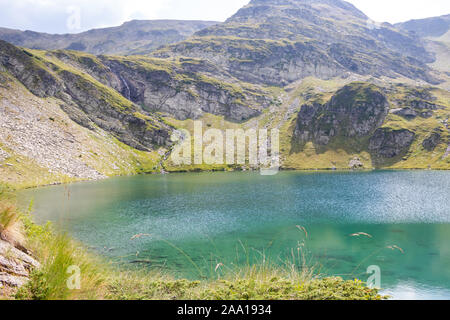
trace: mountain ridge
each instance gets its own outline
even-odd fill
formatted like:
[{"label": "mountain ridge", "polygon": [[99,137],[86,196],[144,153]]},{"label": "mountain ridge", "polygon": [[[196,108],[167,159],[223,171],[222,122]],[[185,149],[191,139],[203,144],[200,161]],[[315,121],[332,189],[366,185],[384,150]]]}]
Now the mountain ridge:
[{"label": "mountain ridge", "polygon": [[[389,24],[375,25],[369,23],[366,16],[353,6],[338,0],[254,0],[225,22],[201,28],[180,42],[163,46],[156,51],[148,47],[139,55],[92,54],[73,50],[46,50],[26,49],[0,40],[0,177],[12,185],[29,186],[98,178],[124,174],[210,170],[249,170],[252,166],[201,165],[179,166],[171,163],[170,154],[173,147],[171,136],[175,129],[193,130],[195,120],[201,120],[205,127],[221,129],[280,129],[281,169],[332,169],[415,168],[450,169],[450,131],[450,92],[442,89],[441,78],[445,79],[445,70],[438,72],[434,60],[445,61],[432,50],[427,51],[428,46],[438,42],[399,30]],[[133,28],[148,22],[134,21],[124,25]]]},{"label": "mountain ridge", "polygon": [[449,31],[450,27],[450,14],[442,15],[443,16],[432,17],[421,19],[415,19],[404,22],[394,24],[396,27],[408,32],[412,32],[422,37],[439,37],[443,35]]},{"label": "mountain ridge", "polygon": [[335,0],[312,1],[308,0],[253,0],[224,23],[200,30],[187,40],[164,47],[149,54],[163,58],[178,56],[186,56],[212,61],[239,80],[268,85],[285,85],[309,76],[328,79],[338,75],[347,75],[352,74],[394,77],[402,76],[423,80],[430,83],[438,83],[426,64],[432,62],[433,58],[415,38],[390,26],[385,25],[375,28],[368,24],[367,16],[353,6],[343,1]]},{"label": "mountain ridge", "polygon": [[[396,27],[415,36],[420,37],[420,40],[428,51],[434,55],[434,61],[429,65],[432,67],[450,76],[450,14],[441,16],[422,19],[416,19],[396,24]],[[450,88],[450,80],[447,80],[447,87]]]},{"label": "mountain ridge", "polygon": [[52,34],[29,31],[23,31],[5,28],[0,28],[0,39],[11,43],[15,45],[26,47],[32,49],[44,49],[53,50],[62,49],[82,51],[95,54],[136,54],[142,51],[151,51],[161,46],[180,41],[185,39],[197,31],[208,26],[214,25],[219,22],[211,21],[181,20],[170,20],[134,20],[125,22],[120,26],[105,28],[92,29],[81,33],[69,34]]}]

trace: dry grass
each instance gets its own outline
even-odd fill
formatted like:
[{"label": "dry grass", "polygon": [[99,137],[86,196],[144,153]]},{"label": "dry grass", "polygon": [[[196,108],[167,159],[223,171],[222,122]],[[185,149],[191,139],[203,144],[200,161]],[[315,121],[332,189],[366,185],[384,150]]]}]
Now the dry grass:
[{"label": "dry grass", "polygon": [[18,244],[23,245],[25,242],[25,238],[23,234],[23,226],[21,222],[20,217],[15,207],[11,205],[0,205],[0,238],[16,246]]},{"label": "dry grass", "polygon": [[15,205],[13,201],[12,191],[6,186],[0,186],[0,239],[8,242],[15,246],[21,246],[25,243],[25,239],[23,226],[22,222],[20,218],[20,214]]}]

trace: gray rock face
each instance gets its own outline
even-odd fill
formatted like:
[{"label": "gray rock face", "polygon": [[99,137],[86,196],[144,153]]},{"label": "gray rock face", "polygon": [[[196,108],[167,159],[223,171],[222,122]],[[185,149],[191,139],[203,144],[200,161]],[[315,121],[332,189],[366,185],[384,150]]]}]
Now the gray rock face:
[{"label": "gray rock face", "polygon": [[419,99],[415,99],[408,101],[409,105],[413,108],[421,110],[437,110],[441,108],[441,107],[433,103]]},{"label": "gray rock face", "polygon": [[[80,114],[87,117],[78,124],[84,125],[87,119],[104,130],[112,133],[121,141],[139,150],[146,150],[153,149],[155,145],[164,145],[169,142],[169,129],[163,124],[154,119],[145,119],[134,115],[133,108],[136,113],[139,109],[130,103],[121,109],[121,105],[112,106],[112,103],[101,97],[106,93],[100,91],[98,87],[88,81],[84,81],[82,77],[67,71],[63,71],[59,74],[65,85],[65,93],[60,94],[61,98],[68,104],[74,103],[83,113]],[[75,122],[79,119],[77,115],[73,117],[68,113]],[[149,125],[153,125],[155,127],[149,130]]]},{"label": "gray rock face", "polygon": [[430,136],[423,141],[422,146],[428,151],[432,151],[441,143],[442,139],[441,134],[437,132],[433,132]]},{"label": "gray rock face", "polygon": [[198,65],[184,61],[181,62],[181,66],[171,65],[172,70],[161,70],[140,66],[133,61],[123,62],[111,58],[103,61],[120,80],[120,82],[111,83],[111,86],[124,95],[130,95],[130,100],[140,105],[149,112],[164,112],[180,120],[200,118],[204,112],[224,116],[230,121],[244,121],[261,114],[262,110],[270,105],[271,99],[258,92],[243,89],[236,90],[238,86],[212,78],[196,74],[195,70],[205,67],[200,61]]},{"label": "gray rock face", "polygon": [[81,58],[68,52],[59,51],[52,54],[62,61],[83,71],[105,85],[112,88],[150,113],[161,112],[180,120],[191,119],[196,119],[207,113],[224,116],[229,120],[239,122],[260,115],[262,110],[267,108],[273,101],[264,90],[256,86],[246,83],[239,83],[222,74],[220,69],[207,61],[189,58],[181,58],[177,60],[164,60],[147,57],[136,57],[88,56]]},{"label": "gray rock face", "polygon": [[369,150],[378,157],[387,158],[393,158],[402,154],[406,153],[413,142],[415,138],[415,133],[406,129],[397,130],[393,130],[389,128],[381,128],[376,130],[374,134],[371,138],[369,144]]},{"label": "gray rock face", "polygon": [[39,97],[54,96],[62,87],[62,83],[47,70],[39,65],[39,61],[34,59],[30,54],[6,42],[0,40],[0,65],[1,65],[21,82],[34,94]]},{"label": "gray rock face", "polygon": [[304,0],[253,0],[225,22],[198,31],[192,38],[156,51],[152,54],[159,57],[185,56],[205,59],[221,67],[224,71],[243,81],[271,85],[285,85],[306,77],[312,76],[324,79],[351,74],[396,77],[400,74],[413,79],[421,79],[429,82],[437,83],[426,64],[433,61],[433,57],[429,54],[416,38],[400,32],[388,23],[374,29],[368,23],[368,17],[352,5],[344,1],[320,0],[316,1]]},{"label": "gray rock face", "polygon": [[426,90],[423,92],[413,92],[409,98],[395,101],[396,104],[404,107],[390,110],[390,112],[405,118],[406,119],[411,120],[417,117],[428,118],[432,117],[434,115],[434,111],[445,108],[442,106],[431,102],[433,99]]},{"label": "gray rock face", "polygon": [[17,249],[9,243],[0,239],[0,290],[5,287],[10,288],[16,288],[21,286],[27,282],[32,269],[40,267],[40,264],[31,256]]},{"label": "gray rock face", "polygon": [[413,119],[417,117],[418,115],[418,113],[413,109],[409,107],[405,108],[403,108],[395,109],[391,111],[392,113],[403,117],[407,119]]},{"label": "gray rock face", "polygon": [[333,96],[329,102],[323,105],[317,103],[306,105],[302,107],[298,116],[295,134],[301,144],[312,141],[320,145],[327,145],[334,137],[355,138],[366,136],[370,134],[383,123],[388,113],[389,108],[389,104],[386,97],[375,86],[362,83],[354,83],[341,89]]},{"label": "gray rock face", "polygon": [[155,52],[154,56],[165,58],[173,56],[188,56],[203,59],[211,62],[223,69],[222,73],[228,73],[242,81],[253,83],[277,86],[283,86],[300,79],[311,76],[327,79],[340,75],[346,74],[347,70],[337,62],[330,59],[327,55],[310,44],[300,43],[292,43],[288,41],[271,41],[260,39],[251,40],[221,37],[215,41],[201,38],[193,43],[189,42],[184,42],[171,46],[168,51]]}]

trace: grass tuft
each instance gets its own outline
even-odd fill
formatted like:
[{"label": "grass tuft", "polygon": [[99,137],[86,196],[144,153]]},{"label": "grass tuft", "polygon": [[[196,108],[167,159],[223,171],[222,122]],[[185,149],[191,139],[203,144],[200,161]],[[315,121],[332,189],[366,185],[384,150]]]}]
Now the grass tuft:
[{"label": "grass tuft", "polygon": [[7,186],[3,185],[0,185],[0,239],[6,241],[7,241],[16,246],[21,245],[25,243],[25,238],[23,232],[23,226],[22,222],[20,218],[20,214],[15,206],[12,201],[13,197],[11,189]]},{"label": "grass tuft", "polygon": [[[79,244],[65,234],[55,235],[50,223],[45,226],[38,226],[31,223],[28,215],[26,225],[27,235],[29,240],[28,245],[41,262],[41,268],[32,272],[29,282],[17,292],[16,299],[25,300],[74,300],[97,299],[103,299],[104,268],[96,258],[92,256]],[[77,284],[77,278],[79,274],[79,287]]]}]

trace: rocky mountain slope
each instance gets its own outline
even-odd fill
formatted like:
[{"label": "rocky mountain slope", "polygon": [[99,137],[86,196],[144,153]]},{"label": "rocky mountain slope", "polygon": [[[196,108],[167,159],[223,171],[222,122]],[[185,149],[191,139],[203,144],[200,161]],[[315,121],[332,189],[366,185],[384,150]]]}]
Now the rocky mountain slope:
[{"label": "rocky mountain slope", "polygon": [[[450,75],[450,15],[446,15],[442,16],[424,19],[412,20],[402,23],[397,24],[394,26],[414,36],[418,36],[423,45],[434,57],[434,61],[429,65],[433,68],[442,72],[448,76]],[[446,88],[450,88],[450,80],[447,78]]]},{"label": "rocky mountain slope", "polygon": [[45,53],[39,54],[17,48],[5,42],[0,41],[0,145],[2,156],[0,171],[6,182],[14,184],[36,184],[51,183],[67,179],[96,179],[111,175],[137,172],[142,169],[150,172],[156,164],[158,149],[169,144],[169,138],[172,128],[164,123],[158,116],[146,113],[141,107],[126,99],[111,88],[104,85],[92,77],[57,60],[45,59]]},{"label": "rocky mountain slope", "polygon": [[63,180],[98,179],[111,175],[158,171],[162,169],[158,164],[171,145],[170,135],[174,127],[165,121],[164,116],[180,120],[201,118],[205,113],[221,116],[231,122],[241,122],[262,114],[264,109],[273,103],[273,97],[260,87],[235,81],[229,82],[206,75],[215,71],[214,66],[201,63],[194,59],[164,60],[146,57],[96,56],[74,51],[44,51],[21,49],[0,40],[0,172],[8,183],[29,185],[53,183]]},{"label": "rocky mountain slope", "polygon": [[126,57],[81,55],[73,52],[59,51],[55,52],[47,52],[46,56],[58,59],[69,65],[82,70],[107,86],[114,89],[127,99],[141,106],[145,110],[151,113],[158,112],[168,114],[175,118],[183,120],[188,118],[195,119],[199,118],[204,112],[224,116],[228,119],[235,121],[243,121],[260,114],[272,101],[265,90],[252,84],[239,82],[233,79],[221,80],[219,70],[212,64],[207,64],[196,59],[189,59],[185,58],[165,60],[141,56]]},{"label": "rocky mountain slope", "polygon": [[450,14],[442,16],[423,19],[417,19],[408,21],[401,23],[395,24],[396,27],[407,32],[416,34],[421,37],[431,37],[435,38],[440,37],[447,33],[450,28]]},{"label": "rocky mountain slope", "polygon": [[140,107],[134,104],[110,88],[103,85],[92,77],[55,60],[46,59],[45,54],[41,55],[19,49],[1,40],[0,45],[0,62],[4,69],[17,79],[34,95],[41,98],[55,97],[63,102],[61,107],[69,112],[71,119],[84,127],[92,129],[96,126],[111,132],[121,141],[137,149],[144,150],[150,150],[156,145],[164,145],[168,137],[168,128],[154,116],[142,114]]},{"label": "rocky mountain slope", "polygon": [[389,111],[389,104],[387,99],[376,86],[363,83],[355,83],[344,87],[334,94],[330,100],[324,105],[317,103],[303,105],[297,119],[297,125],[295,135],[300,142],[314,141],[317,145],[325,145],[329,144],[331,140],[340,137],[346,139],[355,139],[367,136],[374,133],[374,131],[382,125]]},{"label": "rocky mountain slope", "polygon": [[224,23],[204,28],[188,39],[165,47],[146,55],[97,55],[71,50],[38,50],[21,48],[0,40],[0,181],[22,187],[143,172],[240,169],[223,165],[176,166],[170,162],[171,134],[175,128],[193,131],[193,120],[202,120],[205,127],[221,129],[280,129],[282,168],[299,169],[397,168],[450,169],[450,140],[448,122],[450,114],[450,93],[441,82],[450,77],[444,70],[436,67],[442,56],[430,49],[430,43],[436,44],[438,40],[426,39],[387,24],[377,27],[367,23],[367,17],[352,5],[340,0],[253,0]]},{"label": "rocky mountain slope", "polygon": [[438,82],[426,64],[433,61],[433,57],[424,49],[414,36],[400,32],[388,23],[376,28],[368,23],[369,19],[366,15],[347,2],[338,0],[253,0],[224,23],[201,30],[188,40],[168,46],[153,53],[157,57],[185,56],[200,58],[213,62],[240,80],[268,85],[283,86],[309,76],[325,79],[351,74],[395,77],[402,76],[434,83]]},{"label": "rocky mountain slope", "polygon": [[74,50],[87,52],[95,54],[119,54],[126,55],[152,51],[162,46],[184,40],[197,31],[215,24],[218,22],[205,21],[152,20],[154,21],[134,20],[117,27],[90,30],[79,34],[66,34],[60,35],[0,28],[0,39],[11,43],[15,45],[35,49],[53,50],[60,49]]}]

